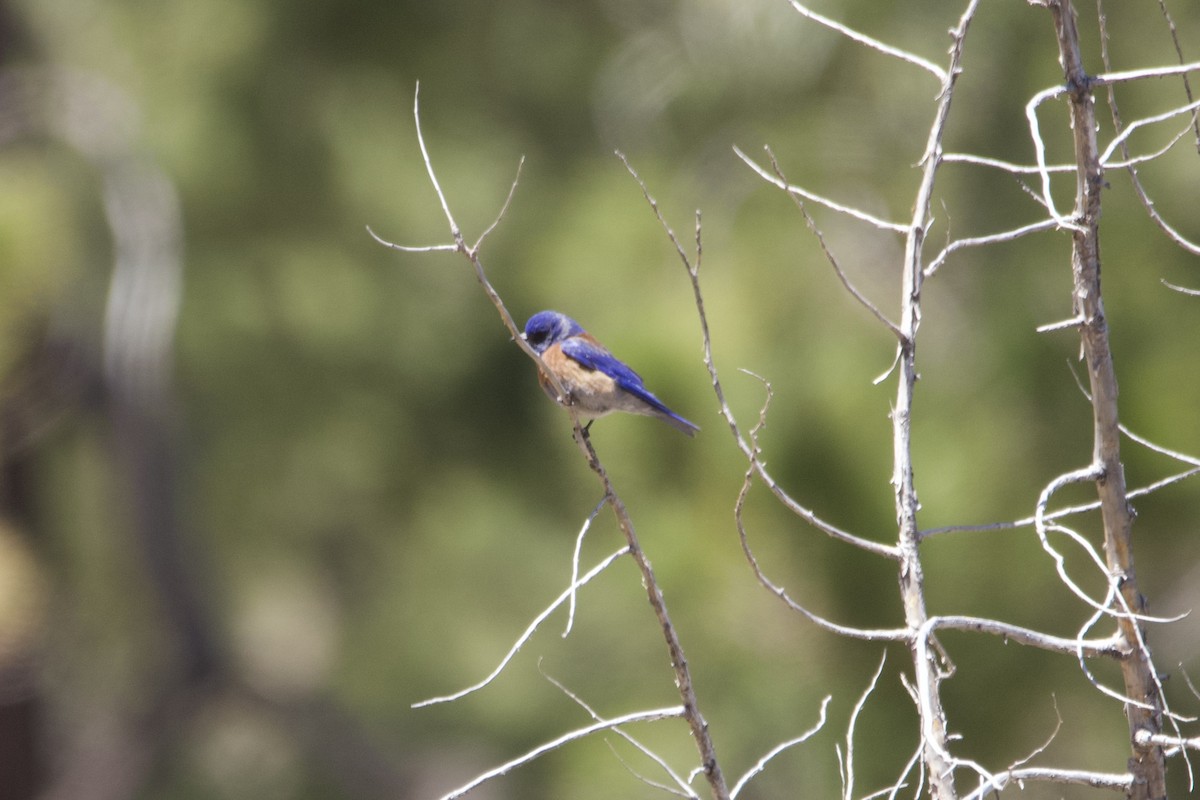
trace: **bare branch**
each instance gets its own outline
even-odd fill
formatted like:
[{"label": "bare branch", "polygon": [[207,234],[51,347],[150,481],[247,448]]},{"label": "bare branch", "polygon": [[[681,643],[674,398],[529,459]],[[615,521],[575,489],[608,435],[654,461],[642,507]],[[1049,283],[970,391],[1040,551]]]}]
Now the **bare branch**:
[{"label": "bare branch", "polygon": [[1016,175],[1025,174],[1039,174],[1044,171],[1055,173],[1073,173],[1077,167],[1073,164],[1066,164],[1048,165],[1041,167],[1034,165],[1021,165],[993,158],[961,153],[948,153],[943,155],[943,163],[962,163],[993,168]]},{"label": "bare branch", "polygon": [[693,684],[691,672],[676,630],[670,619],[663,594],[648,558],[641,547],[631,518],[623,502],[616,492],[591,442],[576,420],[573,435],[576,443],[583,452],[589,466],[601,481],[609,504],[628,545],[628,550],[641,574],[643,587],[658,622],[667,647],[669,662],[674,673],[676,686],[683,701],[683,717],[687,723],[700,757],[700,769],[706,777],[715,800],[729,800],[728,790],[707,722],[701,713]]},{"label": "bare branch", "polygon": [[487,237],[494,231],[503,219],[515,195],[519,182],[522,169],[526,158],[522,155],[518,162],[517,170],[507,195],[498,214],[491,224],[482,232],[471,249],[474,251],[478,251]]},{"label": "bare branch", "polygon": [[938,270],[951,254],[965,248],[982,246],[1012,241],[1033,233],[1056,229],[1057,224],[1054,220],[1048,219],[1028,224],[1008,231],[956,240],[945,246],[942,250],[924,269],[925,278],[931,277]]},{"label": "bare branch", "polygon": [[853,800],[854,774],[854,744],[853,740],[858,718],[868,699],[876,687],[887,660],[887,652],[885,648],[882,653],[879,664],[867,686],[861,694],[853,707],[848,723],[845,741],[845,760],[842,778],[844,800]]},{"label": "bare branch", "polygon": [[[1158,0],[1159,9],[1167,25],[1179,63],[1183,65],[1185,61],[1176,26],[1166,7],[1165,0]],[[1196,134],[1195,142],[1198,153],[1200,151],[1200,116],[1193,117],[1193,129]],[[1189,101],[1193,99],[1193,92],[1186,74],[1181,76],[1185,93]],[[1103,22],[1103,15],[1100,16]],[[1103,33],[1106,39],[1106,32]]]},{"label": "bare branch", "polygon": [[[1048,484],[1040,495],[1035,516],[1035,526],[1044,550],[1052,557],[1061,580],[1078,598],[1098,612],[1111,615],[1119,619],[1161,622],[1175,621],[1175,618],[1157,618],[1127,609],[1124,613],[1112,610],[1110,606],[1116,579],[1110,574],[1107,566],[1090,542],[1071,528],[1058,524],[1050,524],[1043,510],[1052,494],[1068,484],[1095,481],[1101,477],[1098,466],[1092,465],[1059,476]],[[1111,593],[1104,603],[1093,599],[1067,574],[1064,556],[1049,543],[1048,531],[1060,532],[1074,541],[1090,558],[1097,568],[1106,578]]]},{"label": "bare branch", "polygon": [[1067,91],[1062,86],[1055,86],[1037,93],[1026,103],[1025,112],[1034,148],[1037,164],[1037,171],[1041,178],[1042,190],[1040,197],[1043,204],[1048,210],[1058,226],[1068,230],[1075,230],[1078,226],[1058,211],[1051,192],[1051,172],[1046,162],[1045,142],[1042,138],[1037,113],[1038,106],[1046,100],[1059,97]]},{"label": "bare branch", "polygon": [[[994,158],[965,153],[948,153],[943,156],[944,163],[960,163],[996,169],[1016,176],[1023,175],[1040,174],[1044,172],[1065,174],[1074,172],[1077,167],[1073,164],[1050,164],[1043,166],[1018,164]],[[1126,155],[1125,160],[1115,161],[1107,160],[1104,165],[1111,168],[1122,168],[1155,160],[1169,151],[1191,127],[1190,124],[1159,149],[1137,156]],[[1178,115],[1177,110],[1163,115],[1163,119]]]},{"label": "bare branch", "polygon": [[926,59],[898,48],[886,44],[809,9],[795,0],[789,0],[792,7],[804,16],[841,34],[854,41],[885,54],[922,68],[931,74],[941,83],[946,82],[946,73],[941,67]]},{"label": "bare branch", "polygon": [[1104,73],[1091,77],[1090,84],[1104,86],[1148,79],[1159,79],[1175,75],[1184,76],[1192,72],[1200,71],[1200,62],[1191,62],[1191,63],[1160,67],[1156,67]]},{"label": "bare branch", "polygon": [[1200,290],[1187,288],[1173,284],[1164,280],[1160,281],[1166,286],[1171,289],[1186,295],[1195,296],[1200,296]]},{"label": "bare branch", "polygon": [[[1133,133],[1143,127],[1165,121],[1184,114],[1194,116],[1196,109],[1200,108],[1200,101],[1195,101],[1159,114],[1139,119],[1122,128],[1118,117],[1117,127],[1120,132],[1105,148],[1100,155],[1100,162],[1106,166],[1128,165],[1134,163],[1129,154],[1127,144]],[[1120,148],[1125,161],[1114,164],[1110,161],[1114,152]],[[1154,156],[1161,155],[1182,136],[1182,132],[1172,139],[1169,146],[1155,153]],[[1110,99],[1110,103],[1115,110],[1115,100]],[[1185,127],[1183,134],[1189,129]]]},{"label": "bare branch", "polygon": [[1083,325],[1085,321],[1081,316],[1077,315],[1067,319],[1040,325],[1035,329],[1037,333],[1048,333],[1071,329],[1077,329]]},{"label": "bare branch", "polygon": [[584,738],[598,732],[638,722],[646,722],[681,717],[685,714],[683,706],[672,707],[632,713],[608,720],[600,720],[591,725],[567,733],[551,741],[542,744],[519,757],[481,774],[468,783],[443,796],[442,800],[453,800],[463,796],[487,781],[506,774],[516,768],[528,763],[549,752],[571,742]]},{"label": "bare branch", "polygon": [[[1200,458],[1188,455],[1159,445],[1136,433],[1127,426],[1122,423],[1117,426],[1121,433],[1133,441],[1152,451],[1194,467],[1200,468]],[[1080,391],[1090,404],[1093,400],[1092,393],[1083,384],[1076,370],[1072,368],[1071,373]],[[1189,471],[1181,474],[1186,477],[1194,472]],[[1170,477],[1165,481],[1174,482]],[[1134,496],[1131,491],[1130,496]]]},{"label": "bare branch", "polygon": [[515,192],[524,158],[519,161],[517,173],[504,203],[494,222],[484,231],[474,246],[468,246],[449,209],[448,203],[439,183],[424,140],[420,114],[418,81],[414,94],[413,115],[416,132],[425,167],[448,222],[454,243],[450,245],[437,245],[413,247],[393,243],[380,237],[368,225],[367,230],[371,237],[384,246],[404,252],[460,252],[472,265],[477,279],[500,316],[513,341],[530,358],[556,391],[560,404],[567,409],[576,430],[580,430],[580,422],[577,411],[571,404],[565,401],[567,394],[557,377],[545,368],[540,357],[524,339],[501,297],[487,278],[479,254],[479,247],[504,216]]},{"label": "bare branch", "polygon": [[[699,797],[683,778],[678,775],[666,762],[663,758],[621,728],[614,726],[613,731],[647,757],[653,761],[669,775],[680,789],[676,790],[669,787],[659,787],[684,797],[695,798]],[[590,705],[560,682],[542,670],[539,661],[539,670],[545,678],[588,713],[595,721],[599,722],[603,719]],[[641,775],[637,777],[644,779]]]},{"label": "bare branch", "polygon": [[699,796],[693,791],[689,794],[683,792],[676,788],[652,779],[638,772],[617,750],[612,742],[605,740],[610,751],[620,764],[635,778],[646,785],[679,797],[694,798],[698,800]]},{"label": "bare branch", "polygon": [[[739,448],[748,459],[753,458],[753,447],[745,438],[727,402],[712,353],[711,339],[699,279],[700,258],[702,253],[700,215],[696,213],[696,262],[692,261],[641,178],[628,162],[618,153],[636,182],[675,249],[691,281],[703,339],[704,359],[722,415],[729,427]],[[785,507],[812,526],[832,537],[873,553],[891,558],[897,558],[897,550],[893,547],[859,537],[841,529],[824,520],[794,500],[772,477],[761,460],[753,459],[756,471],[762,481]]]},{"label": "bare branch", "polygon": [[481,681],[458,692],[449,695],[432,698],[412,704],[413,709],[456,700],[485,687],[493,681],[503,670],[525,643],[529,640],[539,627],[554,611],[575,594],[578,588],[585,585],[602,572],[618,558],[629,553],[629,547],[625,546],[606,557],[582,577],[572,582],[549,606],[536,616],[493,671]]},{"label": "bare branch", "polygon": [[[628,160],[624,153],[618,150],[614,152],[637,183],[644,197],[675,248],[686,269],[691,273],[691,261],[680,241],[666,220],[655,198],[651,195],[647,186],[638,173]],[[697,211],[696,235],[697,261],[701,252],[701,239],[700,212]]]},{"label": "bare branch", "polygon": [[908,226],[879,218],[862,211],[821,196],[795,185],[788,184],[755,162],[739,148],[735,146],[734,151],[737,156],[761,177],[768,182],[790,193],[872,225],[880,229],[904,234],[908,233]]},{"label": "bare branch", "polygon": [[451,212],[445,195],[436,176],[425,141],[420,123],[420,115],[419,96],[420,84],[417,80],[414,92],[413,114],[416,121],[416,132],[419,146],[428,176],[435,191],[457,247],[465,251],[465,243],[460,229]]},{"label": "bare branch", "polygon": [[1135,780],[1130,773],[1104,773],[1091,771],[1038,767],[1025,767],[996,773],[989,781],[981,783],[980,787],[965,796],[964,800],[983,800],[989,795],[1000,792],[1014,782],[1023,787],[1025,781],[1034,781],[1070,785],[1078,785],[1128,792]]},{"label": "bare branch", "polygon": [[[1012,521],[974,525],[955,525],[923,530],[921,533],[922,539],[929,537],[950,533],[976,532],[988,532],[1019,529],[1034,526],[1037,521],[1036,515]],[[1167,477],[1143,487],[1129,491],[1127,496],[1132,500],[1152,493],[1164,487],[1200,474],[1200,466]],[[1050,521],[1077,514],[1097,510],[1100,506],[1100,501],[1096,500],[1046,513],[1043,519]]]},{"label": "bare branch", "polygon": [[[1068,86],[1056,86],[1037,92],[1026,105],[1026,114],[1037,160],[1037,169],[1042,181],[1042,200],[1059,226],[1067,230],[1082,231],[1079,225],[1059,212],[1054,204],[1050,183],[1051,171],[1045,160],[1045,146],[1041,136],[1036,107],[1047,100],[1069,95]],[[1096,76],[1087,76],[1087,86],[1113,86],[1124,82],[1186,74],[1200,69],[1200,62],[1174,66],[1106,73]],[[1190,242],[1166,223],[1154,209],[1136,176],[1131,171],[1136,189],[1152,219],[1180,246],[1194,253],[1200,253],[1200,245]],[[1136,122],[1119,135],[1097,162],[1103,165],[1110,156],[1114,146],[1122,145],[1134,128],[1194,111],[1200,103],[1191,102],[1185,106]],[[1088,136],[1095,147],[1095,134],[1092,130]],[[1130,159],[1125,151],[1126,163]]]},{"label": "bare branch", "polygon": [[410,246],[398,244],[385,239],[380,236],[368,225],[366,229],[369,235],[378,243],[388,248],[400,251],[416,253],[431,252],[457,252],[459,248],[454,244],[433,245],[419,246]]},{"label": "bare branch", "polygon": [[741,790],[752,778],[761,773],[769,761],[785,750],[810,738],[818,732],[824,725],[826,721],[826,709],[832,697],[827,695],[823,700],[820,708],[818,721],[809,729],[795,738],[781,743],[772,749],[766,754],[749,770],[736,783],[730,793],[730,798],[736,798]]},{"label": "bare branch", "polygon": [[[938,787],[952,786],[954,770],[961,768],[969,768],[986,781],[993,781],[993,774],[976,761],[952,755],[947,748],[951,738],[945,732],[945,718],[940,706],[940,697],[936,685],[944,677],[937,669],[930,649],[931,641],[938,647],[927,624],[923,624],[914,637],[912,646],[915,663],[921,667],[915,670],[915,685],[910,689],[918,709],[924,762],[930,771],[936,764],[942,768],[942,772],[930,775],[932,791],[937,792]],[[956,791],[948,796],[957,797]]]},{"label": "bare branch", "polygon": [[[1149,217],[1166,235],[1180,247],[1193,254],[1200,255],[1200,246],[1187,239],[1165,220],[1148,194],[1142,183],[1136,167],[1136,162],[1129,157],[1128,137],[1138,128],[1190,112],[1191,120],[1160,152],[1165,152],[1191,130],[1200,130],[1200,124],[1197,120],[1196,110],[1200,104],[1193,101],[1182,107],[1159,115],[1138,120],[1123,129],[1123,125],[1115,94],[1114,85],[1107,85],[1108,100],[1115,129],[1119,135],[1110,143],[1101,156],[1101,163],[1108,164],[1114,149],[1120,148],[1134,190]],[[1107,30],[1102,30],[1102,53],[1106,69],[1110,66],[1107,47]],[[1185,76],[1184,81],[1188,96],[1191,102],[1191,92]],[[1105,18],[1101,13],[1102,26]]]},{"label": "bare branch", "polygon": [[751,488],[759,453],[758,434],[764,424],[772,396],[770,383],[755,375],[766,386],[767,394],[757,423],[750,431],[751,452],[749,465],[736,501],[734,511],[735,522],[743,552],[760,584],[781,599],[788,607],[802,615],[818,626],[833,633],[864,640],[879,641],[906,641],[909,633],[906,629],[875,630],[855,628],[838,624],[824,618],[802,606],[791,598],[785,589],[775,584],[765,575],[749,543],[743,515],[745,502]]},{"label": "bare branch", "polygon": [[[545,369],[540,357],[520,334],[504,303],[487,278],[478,254],[478,244],[474,247],[467,246],[451,214],[425,147],[420,121],[419,103],[414,99],[414,117],[422,153],[428,173],[443,206],[457,249],[468,259],[475,271],[478,281],[497,310],[516,343],[538,366],[539,370],[547,377],[572,418],[574,439],[590,467],[602,483],[605,501],[610,505],[628,545],[621,553],[629,552],[642,575],[642,582],[667,644],[669,659],[675,674],[677,687],[683,700],[684,715],[700,754],[702,767],[717,800],[727,800],[728,792],[707,725],[699,710],[688,665],[676,632],[667,612],[665,601],[650,564],[641,548],[628,512],[613,486],[591,442],[581,426],[577,409],[565,400],[567,394],[554,374]],[[569,588],[551,607],[540,616],[495,671],[481,683],[455,694],[422,702],[419,706],[456,699],[480,688],[495,678],[520,646],[553,608],[571,596],[574,588]],[[480,243],[494,227],[494,222],[479,239]],[[501,218],[508,204],[507,199],[496,221]],[[516,185],[515,179],[508,196],[510,201]]]},{"label": "bare branch", "polygon": [[1187,737],[1169,736],[1161,734],[1153,734],[1143,729],[1138,731],[1134,737],[1135,743],[1144,747],[1153,745],[1165,748],[1187,749],[1200,751],[1200,737]]},{"label": "bare branch", "polygon": [[[796,193],[788,193],[801,213],[809,229],[814,235],[827,259],[846,290],[896,337],[901,338],[899,328],[869,299],[856,288],[842,269],[837,259],[829,248],[822,233],[809,213],[802,200]],[[767,147],[766,151],[776,174],[782,183],[788,183],[773,152]]]},{"label": "bare branch", "polygon": [[[578,580],[579,562],[583,541],[588,530],[609,499],[605,496],[594,508],[585,520],[577,536],[572,561],[571,587],[576,586]],[[562,638],[566,638],[572,629],[576,606],[576,593],[571,590],[569,603],[568,618],[566,625],[562,634]]]},{"label": "bare branch", "polygon": [[926,624],[930,631],[957,630],[991,634],[1016,643],[1058,653],[1088,657],[1102,657],[1121,658],[1128,654],[1120,637],[1115,635],[1102,639],[1089,640],[1080,638],[1070,639],[1051,635],[996,620],[966,616],[938,616],[930,618]]},{"label": "bare branch", "polygon": [[897,780],[893,785],[867,796],[864,800],[870,800],[887,795],[888,800],[895,800],[900,790],[906,786],[906,779],[915,766],[919,766],[919,781],[914,796],[919,797],[923,788],[924,778],[923,762],[921,759],[923,744],[919,742],[912,755],[906,763]]}]

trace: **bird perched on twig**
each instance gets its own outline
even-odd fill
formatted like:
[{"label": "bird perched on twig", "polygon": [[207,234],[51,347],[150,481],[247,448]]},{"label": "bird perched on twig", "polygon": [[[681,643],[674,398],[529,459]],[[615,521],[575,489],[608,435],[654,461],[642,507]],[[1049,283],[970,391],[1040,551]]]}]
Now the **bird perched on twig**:
[{"label": "bird perched on twig", "polygon": [[539,383],[551,399],[573,405],[581,418],[588,420],[585,432],[596,418],[618,411],[657,417],[690,436],[694,436],[698,426],[673,412],[645,387],[643,380],[636,372],[618,359],[575,321],[562,313],[546,310],[533,315],[526,324],[522,336],[542,359],[546,369],[554,374],[567,396],[562,399],[548,378],[539,371]]}]

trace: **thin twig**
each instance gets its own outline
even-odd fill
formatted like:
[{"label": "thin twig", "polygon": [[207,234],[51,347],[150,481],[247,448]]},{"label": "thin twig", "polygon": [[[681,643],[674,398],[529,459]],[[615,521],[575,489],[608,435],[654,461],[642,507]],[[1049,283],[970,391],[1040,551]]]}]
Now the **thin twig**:
[{"label": "thin twig", "polygon": [[[620,727],[615,727],[611,730],[653,761],[665,772],[669,775],[680,789],[675,790],[670,787],[660,787],[682,796],[697,799],[699,797],[683,778],[678,775],[663,758]],[[594,720],[598,722],[603,719],[589,704],[559,681],[542,670],[540,662],[538,668],[545,678],[584,710]]]},{"label": "thin twig", "polygon": [[453,694],[432,698],[412,704],[413,709],[456,700],[485,687],[493,681],[503,670],[525,643],[529,640],[539,627],[554,611],[575,594],[579,587],[585,585],[602,572],[618,558],[630,552],[628,546],[619,549],[600,562],[582,577],[574,581],[546,608],[534,618],[493,671],[481,681]]},{"label": "thin twig", "polygon": [[[675,249],[691,281],[702,334],[704,358],[721,414],[729,427],[736,443],[747,459],[751,458],[753,448],[743,435],[739,425],[728,404],[713,357],[711,339],[699,278],[701,247],[701,225],[700,212],[696,213],[696,261],[690,258],[673,230],[666,221],[656,201],[639,175],[622,154],[618,153],[627,169],[638,184],[645,198]],[[791,512],[827,535],[872,553],[890,558],[896,558],[898,554],[896,548],[857,536],[833,525],[796,501],[775,481],[761,460],[754,459],[755,470],[759,477],[776,498]]]},{"label": "thin twig", "polygon": [[[583,541],[588,530],[609,499],[605,496],[594,508],[585,520],[577,536],[572,561],[571,586],[575,585],[578,578],[579,564]],[[570,597],[567,622],[561,637],[566,638],[572,629],[576,607],[576,595],[573,591]]]},{"label": "thin twig", "polygon": [[1043,548],[1051,557],[1061,581],[1082,601],[1094,609],[1103,613],[1110,613],[1105,604],[1095,600],[1075,582],[1066,569],[1064,556],[1050,543],[1048,534],[1051,530],[1066,534],[1077,542],[1081,543],[1085,551],[1090,553],[1094,562],[1099,558],[1088,542],[1071,529],[1058,523],[1050,524],[1045,517],[1045,508],[1053,494],[1069,484],[1093,482],[1102,476],[1099,470],[1094,464],[1058,476],[1045,486],[1038,499],[1035,527]]},{"label": "thin twig", "polygon": [[[946,153],[943,157],[943,163],[960,163],[996,169],[1015,175],[1024,175],[1039,174],[1043,171],[1053,173],[1073,173],[1077,167],[1073,164],[1048,164],[1043,167],[1013,163],[995,158],[965,153]],[[1123,168],[1152,161],[1167,153],[1191,127],[1191,123],[1174,136],[1159,149],[1135,156],[1127,156],[1124,160],[1104,162],[1107,168]],[[1179,108],[1165,115],[1163,119],[1178,115]]]},{"label": "thin twig", "polygon": [[796,0],[788,0],[793,8],[804,16],[841,34],[862,45],[921,68],[933,75],[941,84],[946,81],[946,72],[938,65],[913,53],[891,46],[809,9]]},{"label": "thin twig", "polygon": [[[618,752],[616,746],[611,742],[606,740],[606,744],[618,763],[637,780],[650,787],[679,797],[699,799],[699,796],[693,791],[689,794],[683,792],[676,788],[652,779],[641,773]],[[619,733],[624,733],[619,729],[615,730]]]},{"label": "thin twig", "polygon": [[421,83],[417,80],[414,92],[413,113],[417,121],[416,132],[418,143],[426,169],[429,178],[437,196],[455,243],[461,249],[465,249],[465,243],[460,229],[450,210],[448,202],[437,178],[425,141],[421,125],[419,123],[420,115],[419,92]]},{"label": "thin twig", "polygon": [[964,163],[973,165],[993,168],[1016,175],[1027,174],[1038,174],[1043,171],[1055,173],[1073,173],[1076,168],[1074,164],[1064,164],[1046,165],[1042,167],[1035,165],[1022,165],[994,158],[962,153],[945,153],[943,157],[943,163]]},{"label": "thin twig", "polygon": [[[799,195],[789,192],[790,196],[801,213],[807,226],[817,240],[822,251],[846,290],[897,338],[901,338],[899,328],[879,309],[877,305],[857,289],[846,274],[837,259],[829,248],[821,231],[811,216]],[[775,173],[784,184],[788,183],[773,152],[767,147],[766,151]]]},{"label": "thin twig", "polygon": [[[956,525],[927,529],[921,532],[922,539],[943,534],[970,532],[974,533],[1013,530],[1035,526],[1038,517],[1034,515],[1016,520],[975,525]],[[1200,466],[1167,477],[1143,487],[1129,491],[1127,496],[1132,500],[1152,493],[1166,486],[1200,475]],[[1069,516],[1096,510],[1100,507],[1100,501],[1096,500],[1044,513],[1043,520],[1050,521],[1060,519]]]},{"label": "thin twig", "polygon": [[[1042,199],[1054,219],[1064,230],[1081,231],[1079,224],[1059,212],[1054,203],[1051,191],[1050,170],[1046,162],[1045,144],[1041,136],[1036,109],[1045,101],[1069,95],[1069,86],[1053,86],[1036,93],[1026,104],[1025,112],[1037,160],[1037,168],[1042,180]],[[1126,82],[1177,75],[1183,75],[1200,69],[1200,62],[1174,66],[1104,73],[1096,76],[1086,76],[1087,86],[1111,86]],[[1190,104],[1167,114],[1164,118],[1193,110],[1197,104]],[[1092,129],[1088,134],[1094,145],[1095,133]],[[1186,247],[1195,247],[1185,240],[1181,244]],[[1172,237],[1178,242],[1182,238],[1177,235]],[[1058,8],[1059,4],[1051,4],[1051,8]]]},{"label": "thin twig", "polygon": [[577,423],[573,432],[576,443],[582,450],[589,466],[601,481],[609,504],[626,539],[628,551],[641,573],[643,586],[659,624],[667,646],[669,661],[675,676],[675,682],[683,703],[683,716],[689,726],[693,740],[699,752],[701,769],[710,785],[715,800],[729,800],[729,794],[708,725],[700,710],[693,683],[691,672],[676,630],[670,619],[663,594],[647,557],[641,547],[630,516],[622,500],[616,493],[605,469],[601,463],[591,441]]},{"label": "thin twig", "polygon": [[781,743],[770,750],[749,770],[737,781],[730,793],[731,800],[737,797],[740,792],[751,779],[760,774],[769,762],[783,751],[795,745],[806,741],[822,729],[826,721],[826,709],[832,697],[827,695],[822,701],[820,708],[818,721],[810,728],[798,736],[794,738]]},{"label": "thin twig", "polygon": [[516,193],[525,159],[522,155],[518,162],[516,173],[512,182],[508,193],[497,215],[493,221],[480,235],[471,249],[475,252],[479,250],[487,237],[496,229],[505,216]]},{"label": "thin twig", "polygon": [[990,795],[997,794],[1015,782],[1019,787],[1026,781],[1033,781],[1069,785],[1079,785],[1118,791],[1129,791],[1135,778],[1129,773],[1107,773],[1059,768],[1037,767],[1027,767],[1007,770],[994,774],[989,781],[982,783],[979,788],[964,797],[963,800],[984,800]]},{"label": "thin twig", "polygon": [[887,650],[884,648],[877,668],[867,686],[856,701],[849,718],[845,740],[845,758],[842,781],[843,787],[843,800],[853,800],[854,774],[854,735],[858,719],[868,699],[875,689],[881,676],[887,660]]},{"label": "thin twig", "polygon": [[1047,208],[1056,224],[1061,228],[1068,230],[1077,229],[1077,225],[1058,211],[1051,192],[1051,172],[1046,162],[1046,147],[1040,132],[1037,109],[1045,101],[1063,95],[1066,90],[1060,86],[1054,86],[1037,93],[1026,103],[1025,114],[1034,148],[1037,165],[1037,171],[1041,178],[1042,191],[1040,196],[1042,204]]},{"label": "thin twig", "polygon": [[1055,229],[1057,225],[1054,220],[1041,220],[1011,230],[974,237],[968,237],[952,241],[939,252],[935,258],[931,260],[924,270],[925,278],[931,277],[943,264],[952,253],[971,247],[976,247],[1014,241],[1030,234]]},{"label": "thin twig", "polygon": [[[1193,117],[1200,106],[1200,101],[1192,101],[1182,106],[1154,115],[1136,120],[1123,128],[1118,116],[1115,123],[1119,132],[1117,136],[1112,139],[1100,154],[1100,162],[1108,167],[1121,165],[1126,166],[1137,163],[1130,154],[1128,148],[1128,141],[1132,134],[1143,127],[1165,121],[1186,114]],[[1118,149],[1122,150],[1123,162],[1111,162],[1113,154]],[[1165,153],[1169,146],[1156,152],[1155,156]],[[1178,135],[1171,140],[1171,145],[1180,138]],[[1113,87],[1109,85],[1110,92]],[[1111,101],[1115,105],[1115,100]]]},{"label": "thin twig", "polygon": [[457,252],[459,248],[454,244],[431,245],[421,246],[411,246],[398,244],[385,239],[378,234],[369,226],[365,226],[368,233],[376,242],[388,248],[404,252],[416,253],[435,252]]},{"label": "thin twig", "polygon": [[1200,296],[1200,290],[1187,288],[1173,284],[1163,279],[1161,282],[1169,288],[1180,293],[1191,296]]},{"label": "thin twig", "polygon": [[1185,76],[1192,72],[1200,71],[1200,61],[1164,67],[1156,67],[1104,73],[1090,77],[1089,84],[1093,86],[1104,86],[1149,79],[1157,79],[1177,75]]},{"label": "thin twig", "polygon": [[1161,734],[1153,734],[1142,729],[1135,734],[1135,743],[1144,746],[1154,745],[1167,748],[1176,748],[1200,751],[1200,737],[1189,737],[1169,736]]},{"label": "thin twig", "polygon": [[824,206],[830,209],[870,224],[882,230],[905,234],[909,230],[907,225],[883,219],[846,205],[813,193],[801,187],[787,183],[754,161],[735,145],[733,149],[736,155],[763,179],[783,190]]},{"label": "thin twig", "polygon": [[443,796],[442,800],[455,800],[465,795],[487,781],[506,774],[514,769],[530,762],[551,751],[600,731],[612,729],[628,724],[682,717],[686,711],[681,705],[647,711],[635,712],[611,719],[597,721],[591,725],[569,732],[553,740],[539,745],[528,752],[497,767],[480,774],[471,781]]},{"label": "thin twig", "polygon": [[[1179,63],[1183,64],[1185,60],[1175,23],[1168,11],[1164,0],[1158,0],[1159,9],[1167,25]],[[1193,128],[1196,135],[1195,140],[1197,152],[1200,152],[1200,115],[1193,116]],[[1188,77],[1185,73],[1182,77],[1182,83],[1187,97],[1189,101],[1193,99],[1193,93]]]},{"label": "thin twig", "polygon": [[931,631],[957,630],[991,634],[1019,644],[1069,655],[1081,654],[1087,657],[1102,657],[1122,658],[1127,654],[1123,641],[1116,635],[1103,639],[1069,639],[1052,635],[991,619],[966,616],[934,616],[928,620],[927,625]]},{"label": "thin twig", "polygon": [[907,629],[864,629],[838,624],[818,615],[796,602],[783,587],[776,585],[767,577],[751,547],[744,520],[744,507],[752,485],[759,454],[758,435],[765,423],[772,396],[771,385],[759,376],[748,373],[763,382],[767,393],[757,422],[749,432],[751,448],[750,463],[744,475],[743,482],[734,506],[734,517],[743,553],[760,584],[783,601],[789,608],[799,613],[818,626],[833,633],[853,638],[872,641],[907,641],[908,633]]}]

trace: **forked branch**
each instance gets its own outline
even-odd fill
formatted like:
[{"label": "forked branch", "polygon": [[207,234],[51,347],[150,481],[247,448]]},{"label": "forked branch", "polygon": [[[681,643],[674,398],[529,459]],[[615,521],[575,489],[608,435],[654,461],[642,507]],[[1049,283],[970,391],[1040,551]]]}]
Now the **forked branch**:
[{"label": "forked branch", "polygon": [[[447,797],[456,797],[489,778],[505,772],[573,739],[604,729],[640,719],[659,719],[669,716],[682,716],[687,722],[700,756],[700,770],[707,777],[714,800],[729,800],[729,793],[706,722],[700,712],[689,667],[676,630],[669,617],[664,598],[648,559],[641,547],[628,511],[617,493],[590,440],[581,425],[577,411],[571,403],[563,403],[572,420],[574,440],[603,487],[604,502],[612,509],[627,544],[625,549],[637,564],[645,590],[666,642],[669,660],[683,704],[679,708],[628,716],[617,720],[602,721],[539,747],[522,757],[489,772]],[[419,146],[426,169],[450,230],[452,243],[414,248],[386,241],[367,228],[372,237],[387,247],[406,252],[458,252],[469,261],[478,280],[516,343],[537,365],[561,397],[567,394],[552,372],[545,369],[539,356],[523,338],[499,294],[487,278],[480,255],[481,246],[486,238],[497,226],[507,210],[517,187],[519,172],[496,219],[473,244],[467,242],[452,212],[434,169],[421,127],[418,85],[414,98],[413,112]],[[593,571],[566,590],[553,605],[538,618],[493,674],[478,685],[457,694],[425,702],[452,700],[491,681],[540,621],[557,605],[573,597],[578,585],[597,571]]]}]

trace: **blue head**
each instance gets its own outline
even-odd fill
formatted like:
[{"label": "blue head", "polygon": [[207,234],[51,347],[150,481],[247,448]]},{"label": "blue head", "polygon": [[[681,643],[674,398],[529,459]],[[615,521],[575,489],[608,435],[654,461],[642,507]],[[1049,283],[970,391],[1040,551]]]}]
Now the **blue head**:
[{"label": "blue head", "polygon": [[523,336],[536,353],[540,355],[549,347],[570,337],[584,332],[582,327],[572,319],[558,312],[548,310],[535,313],[527,322],[525,326]]}]

